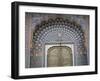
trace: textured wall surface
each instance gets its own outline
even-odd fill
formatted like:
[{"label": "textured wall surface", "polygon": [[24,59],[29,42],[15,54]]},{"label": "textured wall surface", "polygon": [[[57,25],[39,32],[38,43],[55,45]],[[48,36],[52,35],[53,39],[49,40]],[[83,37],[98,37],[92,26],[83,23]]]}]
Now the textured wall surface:
[{"label": "textured wall surface", "polygon": [[48,44],[53,44],[58,43],[56,44],[62,43],[67,44],[67,43],[75,45],[74,46],[74,61],[73,61],[75,65],[85,65],[89,64],[89,16],[85,15],[78,15],[60,14],[52,14],[30,13],[26,13],[25,22],[25,65],[26,63],[25,67],[27,68],[32,67],[45,67],[45,45]]}]

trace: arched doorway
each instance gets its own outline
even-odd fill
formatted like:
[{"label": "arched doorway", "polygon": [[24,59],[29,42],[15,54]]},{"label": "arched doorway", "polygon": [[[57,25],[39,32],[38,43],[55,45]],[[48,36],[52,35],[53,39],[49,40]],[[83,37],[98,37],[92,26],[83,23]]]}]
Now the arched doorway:
[{"label": "arched doorway", "polygon": [[[74,66],[79,65],[86,65],[88,63],[87,60],[87,52],[85,46],[85,39],[83,30],[82,30],[80,25],[76,24],[75,22],[71,22],[67,20],[65,20],[61,18],[57,18],[53,20],[44,21],[40,23],[42,24],[36,26],[35,32],[33,32],[32,37],[33,37],[32,40],[33,48],[32,52],[33,51],[32,59],[33,61],[31,62],[36,62],[32,64],[34,65],[35,63],[36,67],[46,67],[50,65],[51,66],[66,66],[64,65],[69,66],[74,65]],[[52,55],[52,53],[50,53],[54,50],[49,51],[49,54],[48,54],[47,54],[48,50],[44,50],[48,48],[44,46],[48,45],[46,44],[57,44],[57,42],[59,46],[59,42],[61,44],[72,44],[74,45],[73,49],[74,47],[74,53],[71,54],[71,48],[70,51],[70,55],[69,53],[70,59],[73,57],[73,59],[67,63],[66,61],[65,62],[65,64],[62,63],[64,62],[58,63],[60,64],[55,63],[55,65],[51,64],[49,64],[51,60],[50,61],[48,60],[51,59]],[[68,47],[65,45],[62,45],[66,47],[52,47],[56,50],[57,50],[61,48],[62,50],[65,49],[63,50],[68,50]],[[55,55],[57,56],[56,52]],[[51,57],[49,59],[48,58],[48,57]],[[57,58],[56,58],[54,59],[59,59]],[[66,55],[65,52],[64,54]],[[64,59],[67,60],[69,59]],[[55,46],[57,45],[53,45]],[[48,55],[50,56],[46,56]],[[56,62],[58,62],[57,60]],[[73,53],[73,50],[72,51]]]},{"label": "arched doorway", "polygon": [[54,47],[50,47],[47,52],[47,67],[51,67],[64,66],[72,66],[73,63],[72,58],[72,49],[70,47],[66,46],[52,46]]}]

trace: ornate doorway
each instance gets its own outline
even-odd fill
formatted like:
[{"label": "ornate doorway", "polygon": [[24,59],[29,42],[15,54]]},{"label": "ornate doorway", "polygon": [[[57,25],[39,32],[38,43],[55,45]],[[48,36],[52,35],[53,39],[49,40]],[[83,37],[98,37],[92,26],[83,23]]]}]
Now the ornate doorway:
[{"label": "ornate doorway", "polygon": [[74,62],[74,49],[73,44],[63,44],[60,46],[59,44],[55,44],[53,45],[47,45],[45,46],[46,50],[45,48],[45,55],[46,53],[45,57],[46,55],[45,60],[45,66],[48,67],[54,67],[67,66],[73,66],[74,64],[73,60]]},{"label": "ornate doorway", "polygon": [[[49,19],[46,21],[42,21],[38,26],[37,24],[33,32],[32,33],[32,47],[30,61],[30,65],[32,65],[29,67],[47,67],[51,66],[49,67],[58,66],[73,66],[82,65],[86,65],[88,64],[87,57],[87,52],[86,43],[87,45],[84,32],[80,25],[74,22],[72,22],[68,20],[61,18],[56,18],[54,19]],[[47,46],[52,47],[50,50],[48,47],[44,47]],[[65,52],[69,52],[70,53],[65,53]],[[59,51],[59,55],[58,53],[57,51]],[[58,46],[62,45],[61,46],[61,47]],[[58,50],[63,50],[61,51]],[[64,44],[66,45],[63,45]]]}]

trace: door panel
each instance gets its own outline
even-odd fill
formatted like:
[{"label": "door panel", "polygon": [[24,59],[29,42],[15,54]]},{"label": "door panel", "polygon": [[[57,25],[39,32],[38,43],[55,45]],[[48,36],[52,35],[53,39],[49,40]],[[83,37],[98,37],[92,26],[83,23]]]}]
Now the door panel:
[{"label": "door panel", "polygon": [[51,67],[64,66],[72,66],[73,63],[72,58],[72,51],[70,47],[66,46],[54,46],[50,48],[49,48],[47,52],[47,67]]}]

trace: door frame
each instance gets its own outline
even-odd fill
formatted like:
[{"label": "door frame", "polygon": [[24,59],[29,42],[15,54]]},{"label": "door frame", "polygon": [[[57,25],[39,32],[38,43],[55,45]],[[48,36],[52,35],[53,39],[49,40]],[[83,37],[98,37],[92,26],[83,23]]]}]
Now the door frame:
[{"label": "door frame", "polygon": [[[47,66],[47,52],[49,48],[55,46],[59,46],[59,44],[45,44],[45,57],[44,55],[45,59],[45,63],[44,61],[45,65],[46,68]],[[61,46],[67,46],[71,48],[72,50],[72,60],[73,64],[72,64],[74,67],[74,44],[70,43],[63,43],[65,44],[61,44]]]}]

